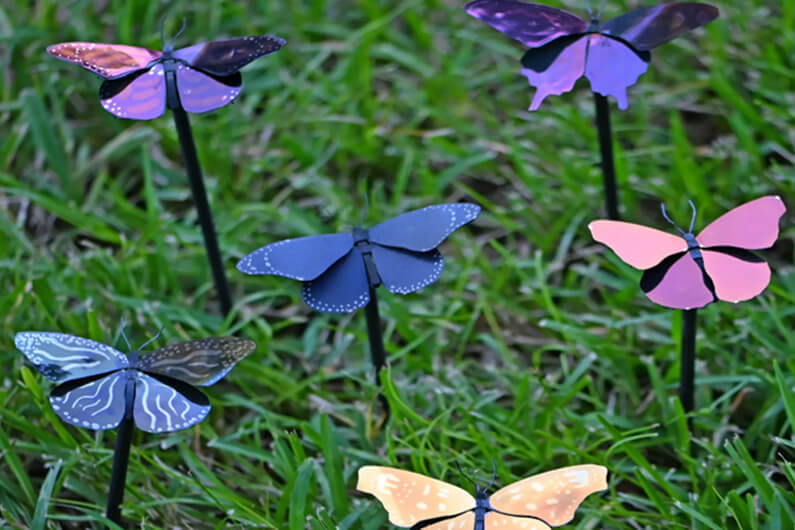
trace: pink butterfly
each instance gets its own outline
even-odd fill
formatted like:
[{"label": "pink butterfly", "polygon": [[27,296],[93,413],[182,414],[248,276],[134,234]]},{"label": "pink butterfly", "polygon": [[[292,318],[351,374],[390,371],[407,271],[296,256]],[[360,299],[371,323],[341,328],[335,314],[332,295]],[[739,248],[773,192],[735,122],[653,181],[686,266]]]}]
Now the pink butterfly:
[{"label": "pink butterfly", "polygon": [[[776,242],[779,232],[778,223],[787,208],[779,196],[766,196],[737,207],[718,218],[697,235],[692,234],[696,208],[688,233],[677,227],[682,236],[678,236],[640,225],[618,221],[596,220],[589,225],[593,238],[609,247],[626,263],[644,271],[641,281],[641,288],[652,301],[664,306],[679,309],[699,308],[719,299],[736,303],[750,299],[761,293],[769,284],[771,272],[767,263],[750,251],[769,248]],[[667,216],[663,206],[663,215],[673,224]]]}]

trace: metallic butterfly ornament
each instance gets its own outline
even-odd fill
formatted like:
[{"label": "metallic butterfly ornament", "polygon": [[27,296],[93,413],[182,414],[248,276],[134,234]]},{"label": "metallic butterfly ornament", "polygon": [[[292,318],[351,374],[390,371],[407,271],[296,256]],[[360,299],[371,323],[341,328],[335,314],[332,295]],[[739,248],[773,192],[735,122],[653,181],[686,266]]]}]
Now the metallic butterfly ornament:
[{"label": "metallic butterfly ornament", "polygon": [[522,73],[528,78],[530,85],[537,88],[530,110],[537,110],[546,96],[563,94],[573,89],[576,81],[583,75],[588,78],[594,92],[617,99],[619,108],[624,110],[628,107],[627,88],[635,84],[640,76],[647,71],[651,59],[650,50],[688,31],[706,24],[718,17],[719,10],[711,5],[695,2],[667,3],[635,10],[604,23],[599,22],[600,13],[591,15],[590,22],[568,12],[548,6],[513,0],[475,0],[464,7],[468,13],[530,48],[522,58]]},{"label": "metallic butterfly ornament", "polygon": [[595,465],[580,465],[562,468],[533,476],[507,486],[488,496],[486,488],[477,487],[476,496],[456,486],[415,473],[389,467],[365,466],[358,471],[357,490],[371,494],[379,500],[389,514],[389,521],[398,527],[431,530],[503,530],[510,529],[545,530],[565,524],[573,519],[576,510],[588,495],[606,489],[607,468]]},{"label": "metallic butterfly ornament", "polygon": [[67,42],[49,46],[46,51],[53,57],[79,65],[106,79],[100,88],[100,97],[103,108],[118,117],[139,120],[151,120],[163,115],[167,106],[172,109],[180,106],[190,113],[202,113],[228,105],[239,95],[242,85],[241,68],[257,58],[276,52],[287,43],[276,36],[262,35],[225,39],[174,50],[172,45],[165,45],[163,52],[125,45],[83,42]]},{"label": "metallic butterfly ornament", "polygon": [[20,332],[15,335],[15,345],[43,375],[59,385],[50,393],[50,402],[57,415],[70,424],[94,430],[114,429],[125,419],[133,418],[139,429],[150,433],[169,432],[184,429],[202,421],[212,409],[208,398],[194,386],[210,386],[222,378],[241,360],[257,347],[252,340],[233,337],[209,338],[174,344],[140,357],[136,351],[127,356],[108,345],[72,335],[50,332]]},{"label": "metallic butterfly ornament", "polygon": [[[677,227],[681,235],[675,235],[645,226],[620,221],[598,220],[588,225],[594,239],[606,245],[628,264],[644,271],[641,281],[641,288],[652,301],[667,307],[686,310],[699,308],[718,300],[737,302],[748,300],[760,294],[769,284],[771,273],[767,263],[751,251],[769,248],[776,242],[779,234],[779,220],[787,209],[779,196],[766,196],[734,208],[710,224],[697,235],[693,234],[695,209],[688,233]],[[663,205],[663,215],[669,220]]]},{"label": "metallic butterfly ornament", "polygon": [[382,284],[391,292],[397,294],[412,293],[438,280],[444,267],[444,258],[437,248],[451,233],[474,220],[480,213],[480,206],[468,203],[434,205],[407,213],[381,223],[368,230],[357,227],[353,232],[313,236],[281,241],[261,248],[245,256],[236,266],[241,272],[254,275],[278,275],[304,282],[302,296],[305,302],[316,311],[335,313],[352,312],[367,305],[370,300],[370,290]]}]

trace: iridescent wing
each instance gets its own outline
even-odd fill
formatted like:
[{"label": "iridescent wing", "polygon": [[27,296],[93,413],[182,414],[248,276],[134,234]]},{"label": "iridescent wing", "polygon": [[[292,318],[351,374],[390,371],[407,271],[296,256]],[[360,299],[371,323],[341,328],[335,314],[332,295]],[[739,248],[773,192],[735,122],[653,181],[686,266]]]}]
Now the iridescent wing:
[{"label": "iridescent wing", "polygon": [[60,333],[44,332],[20,332],[15,335],[15,345],[45,377],[57,383],[61,383],[93,376],[128,367],[129,363],[126,356],[110,346],[80,337]]},{"label": "iridescent wing", "polygon": [[353,237],[351,233],[311,236],[281,241],[261,248],[245,256],[237,265],[238,270],[246,274],[259,275],[265,274],[281,276],[300,281],[314,280],[351,251],[353,247]]},{"label": "iridescent wing", "polygon": [[770,282],[771,272],[767,263],[750,252],[737,249],[727,248],[721,251],[702,249],[703,262],[706,271],[714,285],[715,293],[719,299],[735,303],[751,299],[762,293]]},{"label": "iridescent wing", "polygon": [[742,205],[729,211],[711,223],[697,235],[696,239],[701,246],[706,248],[711,247],[728,246],[752,250],[768,248],[776,242],[779,234],[779,222],[786,209],[784,203],[779,196],[765,196]]},{"label": "iridescent wing", "polygon": [[182,64],[178,64],[176,73],[177,87],[181,106],[188,112],[195,113],[201,113],[211,111],[229,104],[234,101],[241,91],[242,76],[238,73],[222,77],[207,74]]},{"label": "iridescent wing", "polygon": [[560,37],[583,33],[588,27],[588,22],[568,12],[548,6],[523,2],[515,0],[475,0],[465,6],[467,13],[481,20],[501,32],[521,42],[531,48],[539,47]]},{"label": "iridescent wing", "polygon": [[623,261],[636,268],[644,270],[659,264],[667,257],[687,250],[687,244],[684,238],[655,229],[631,223],[607,220],[598,220],[590,223],[589,228],[595,240],[606,245],[618,255]]},{"label": "iridescent wing", "polygon": [[709,278],[704,276],[703,272],[688,251],[668,257],[656,266],[645,271],[641,279],[641,288],[650,299],[656,303],[667,307],[687,310],[702,307],[716,300],[712,291],[713,286]]},{"label": "iridescent wing", "polygon": [[304,283],[302,290],[302,297],[309,306],[318,311],[332,313],[339,313],[352,312],[367,305],[370,299],[369,294],[370,285],[368,280],[363,257],[358,247],[353,247],[350,252],[315,279]]},{"label": "iridescent wing", "polygon": [[646,52],[637,52],[621,41],[613,38],[597,34],[588,35],[589,41],[585,71],[585,75],[591,83],[592,90],[605,96],[611,96],[615,97],[621,110],[626,110],[628,106],[627,89],[636,83],[639,77],[647,71],[651,56]]},{"label": "iridescent wing", "polygon": [[372,251],[377,270],[384,286],[391,292],[397,294],[409,294],[435,282],[440,277],[444,267],[444,258],[438,250],[432,250],[424,253],[416,252],[377,245],[372,245]]},{"label": "iridescent wing", "polygon": [[235,73],[253,60],[280,50],[287,42],[276,36],[262,35],[233,38],[198,44],[177,50],[173,53],[175,57],[184,61],[194,68],[219,76],[227,76]]},{"label": "iridescent wing", "polygon": [[[382,504],[389,515],[389,522],[400,527],[411,527],[423,521],[448,516],[454,516],[475,508],[476,504],[474,497],[464,490],[450,484],[415,473],[389,467],[365,466],[358,470],[357,490],[375,496]],[[450,520],[425,528],[442,529],[450,526],[439,526],[440,524],[449,525]],[[462,521],[474,521],[474,515],[472,519],[462,518]]]},{"label": "iridescent wing", "polygon": [[623,40],[629,43],[638,51],[647,51],[673,39],[686,32],[706,24],[710,22],[719,16],[719,10],[715,7],[707,4],[694,2],[678,2],[643,8],[635,10],[611,20],[600,27],[600,32]]},{"label": "iridescent wing", "polygon": [[116,428],[124,417],[126,406],[125,394],[126,374],[122,370],[91,380],[83,379],[62,384],[55,388],[50,395],[50,401],[55,413],[65,421],[73,425],[94,430],[102,430]]},{"label": "iridescent wing", "polygon": [[[560,526],[571,520],[576,510],[588,495],[607,488],[606,478],[608,470],[602,466],[590,465],[581,465],[562,468],[533,476],[500,489],[490,497],[490,503],[493,508],[505,514],[522,515],[537,517],[552,526]],[[496,517],[491,526],[496,529]],[[529,523],[533,520],[525,520]]]},{"label": "iridescent wing", "polygon": [[195,388],[178,380],[160,377],[156,378],[138,371],[135,390],[135,399],[133,409],[134,420],[139,429],[152,433],[170,432],[187,428],[202,421],[209,413],[211,407],[208,399],[202,392]]},{"label": "iridescent wing", "polygon": [[256,344],[249,339],[234,337],[221,337],[217,338],[208,338],[174,344],[154,351],[142,357],[137,365],[139,369],[148,373],[161,375],[180,380],[193,385],[202,386],[209,386],[215,383],[223,377],[241,360],[254,351]]},{"label": "iridescent wing", "polygon": [[485,530],[508,530],[512,529],[521,530],[550,530],[550,526],[537,519],[525,517],[518,517],[496,512],[488,512],[485,516]]},{"label": "iridescent wing", "polygon": [[117,79],[106,81],[100,86],[100,97],[103,108],[118,117],[122,118],[140,120],[149,120],[157,118],[163,115],[166,109],[166,86],[163,65],[158,64],[149,69]]},{"label": "iridescent wing", "polygon": [[79,65],[107,79],[116,78],[144,68],[152,62],[162,56],[161,52],[138,47],[114,44],[82,42],[67,42],[49,46],[46,51],[53,57]]},{"label": "iridescent wing", "polygon": [[540,48],[530,50],[522,57],[522,74],[528,78],[529,84],[537,89],[529,110],[533,111],[538,109],[545,98],[550,95],[559,95],[571,91],[574,87],[576,82],[585,72],[588,42],[588,36],[574,36],[561,38],[551,42]]},{"label": "iridescent wing", "polygon": [[435,249],[454,231],[475,220],[481,211],[481,207],[466,202],[434,205],[400,215],[377,225],[369,230],[369,238],[371,242],[386,246],[401,248],[418,252],[425,252]]}]

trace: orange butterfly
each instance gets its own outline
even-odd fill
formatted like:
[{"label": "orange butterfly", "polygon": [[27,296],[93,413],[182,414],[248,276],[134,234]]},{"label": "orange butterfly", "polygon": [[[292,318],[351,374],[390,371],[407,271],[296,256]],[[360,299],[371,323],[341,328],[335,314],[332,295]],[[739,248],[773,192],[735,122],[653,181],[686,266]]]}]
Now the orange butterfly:
[{"label": "orange butterfly", "polygon": [[357,490],[374,495],[389,513],[389,521],[398,527],[431,530],[505,530],[510,529],[545,530],[568,523],[573,517],[576,509],[588,495],[607,488],[605,467],[593,465],[581,465],[562,468],[530,477],[505,487],[489,497],[486,492],[488,488],[477,487],[476,498],[461,488],[415,473],[388,467],[366,466],[359,468]]}]

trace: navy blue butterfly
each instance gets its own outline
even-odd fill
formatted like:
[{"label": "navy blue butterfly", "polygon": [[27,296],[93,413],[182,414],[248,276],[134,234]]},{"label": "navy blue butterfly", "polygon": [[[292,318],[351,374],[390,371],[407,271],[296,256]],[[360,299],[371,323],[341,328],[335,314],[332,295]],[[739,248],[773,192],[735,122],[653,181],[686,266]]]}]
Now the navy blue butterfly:
[{"label": "navy blue butterfly", "polygon": [[15,345],[46,377],[59,385],[51,392],[50,401],[56,414],[70,424],[94,430],[114,429],[126,418],[132,418],[141,430],[153,433],[174,431],[187,428],[203,420],[211,409],[208,398],[193,385],[209,386],[221,379],[242,359],[255,349],[255,343],[247,339],[233,337],[209,338],[176,344],[157,350],[139,358],[137,351],[128,356],[107,345],[72,335],[48,332],[20,332],[15,335]]},{"label": "navy blue butterfly", "polygon": [[444,258],[437,248],[452,232],[471,222],[479,215],[481,207],[468,203],[434,205],[404,214],[381,223],[368,230],[357,228],[351,233],[346,233],[312,236],[281,241],[261,248],[244,257],[236,266],[241,272],[254,275],[277,275],[305,282],[302,289],[302,297],[309,306],[319,311],[337,313],[351,312],[367,305],[370,300],[370,289],[383,284],[391,293],[404,294],[414,292],[436,281],[440,276],[444,266]]}]

